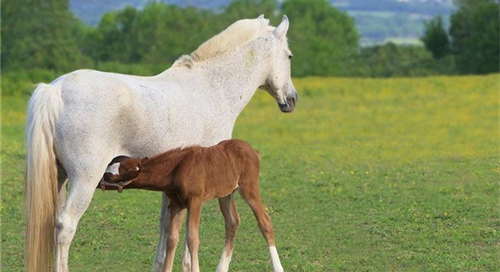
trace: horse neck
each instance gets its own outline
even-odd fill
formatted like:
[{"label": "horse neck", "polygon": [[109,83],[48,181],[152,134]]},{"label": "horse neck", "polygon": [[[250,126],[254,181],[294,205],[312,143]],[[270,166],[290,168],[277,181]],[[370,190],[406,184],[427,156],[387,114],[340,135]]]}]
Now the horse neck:
[{"label": "horse neck", "polygon": [[234,49],[220,56],[215,57],[202,63],[204,73],[213,91],[221,93],[219,99],[222,99],[230,105],[230,110],[235,120],[242,110],[247,105],[257,89],[265,83],[269,69],[269,64],[265,57],[269,49],[265,47],[264,40],[258,38]]},{"label": "horse neck", "polygon": [[[143,182],[147,182],[153,179],[163,182],[170,182],[169,176],[170,178],[173,171],[182,160],[188,154],[189,150],[184,150],[176,149],[161,154],[154,157],[150,158],[142,165],[143,169],[139,177]],[[163,184],[165,187],[171,184]]]}]

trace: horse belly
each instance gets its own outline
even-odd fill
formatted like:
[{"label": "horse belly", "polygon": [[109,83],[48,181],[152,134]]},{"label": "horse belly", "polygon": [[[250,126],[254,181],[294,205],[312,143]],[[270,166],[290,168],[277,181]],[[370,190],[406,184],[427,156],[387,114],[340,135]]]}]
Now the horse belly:
[{"label": "horse belly", "polygon": [[135,120],[129,120],[129,122],[134,129],[133,135],[124,141],[124,147],[130,151],[134,156],[149,156],[164,152],[171,149],[186,146],[197,145],[201,145],[205,139],[203,131],[204,125],[204,117],[196,113],[196,109],[192,109],[185,103],[173,100],[175,101],[156,100],[158,101],[148,101],[148,103],[142,103],[137,111],[137,115],[134,116]]}]

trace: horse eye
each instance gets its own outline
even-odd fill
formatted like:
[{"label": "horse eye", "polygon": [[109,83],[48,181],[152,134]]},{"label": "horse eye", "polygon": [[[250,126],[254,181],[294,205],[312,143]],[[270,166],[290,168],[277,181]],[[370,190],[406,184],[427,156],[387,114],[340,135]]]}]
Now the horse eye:
[{"label": "horse eye", "polygon": [[292,59],[293,55],[291,54],[288,56],[290,60]]}]

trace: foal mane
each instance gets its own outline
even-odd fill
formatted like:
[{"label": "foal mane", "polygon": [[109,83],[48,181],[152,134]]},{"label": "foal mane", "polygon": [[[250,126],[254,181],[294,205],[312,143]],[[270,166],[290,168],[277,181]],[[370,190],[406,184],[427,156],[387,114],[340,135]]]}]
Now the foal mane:
[{"label": "foal mane", "polygon": [[164,171],[170,171],[177,166],[182,159],[194,149],[201,148],[198,146],[190,146],[188,147],[178,148],[170,150],[166,152],[146,159],[142,166],[152,166],[160,164]]},{"label": "foal mane", "polygon": [[173,171],[185,157],[191,155],[199,156],[203,153],[202,158],[210,165],[224,165],[224,167],[234,167],[234,165],[228,165],[229,162],[234,163],[232,154],[239,153],[241,149],[238,145],[230,144],[219,144],[211,147],[202,147],[197,145],[174,149],[147,159],[143,162],[142,167],[143,171],[150,171],[145,169],[147,169],[151,167],[155,169],[158,167],[162,168],[163,173]]},{"label": "foal mane", "polygon": [[237,21],[220,33],[216,35],[202,44],[193,52],[189,55],[182,55],[174,64],[174,66],[184,66],[191,67],[196,62],[207,60],[213,58],[222,54],[233,48],[238,46],[255,38],[263,33],[274,30],[274,26],[270,26],[268,19],[260,18],[255,19],[245,19]]}]

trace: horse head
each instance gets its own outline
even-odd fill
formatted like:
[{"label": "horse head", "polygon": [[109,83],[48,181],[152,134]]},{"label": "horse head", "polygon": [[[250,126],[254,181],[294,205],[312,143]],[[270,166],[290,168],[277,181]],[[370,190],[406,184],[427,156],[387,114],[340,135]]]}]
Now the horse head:
[{"label": "horse head", "polygon": [[138,177],[142,169],[142,162],[148,158],[143,159],[140,159],[130,158],[125,160],[120,163],[119,172],[119,176],[125,181],[127,181],[135,178]]},{"label": "horse head", "polygon": [[103,179],[106,181],[114,183],[125,182],[134,179],[138,177],[141,171],[142,167],[142,160],[128,157],[126,157],[119,161],[114,163],[119,163],[118,174],[116,174],[109,172],[105,172]]},{"label": "horse head", "polygon": [[298,100],[298,94],[291,80],[291,60],[293,55],[289,48],[286,36],[289,26],[288,16],[284,15],[282,21],[273,31],[271,37],[271,42],[270,67],[269,65],[270,70],[264,85],[260,86],[260,88],[266,90],[277,102],[281,111],[284,112],[291,112],[293,111]]}]

